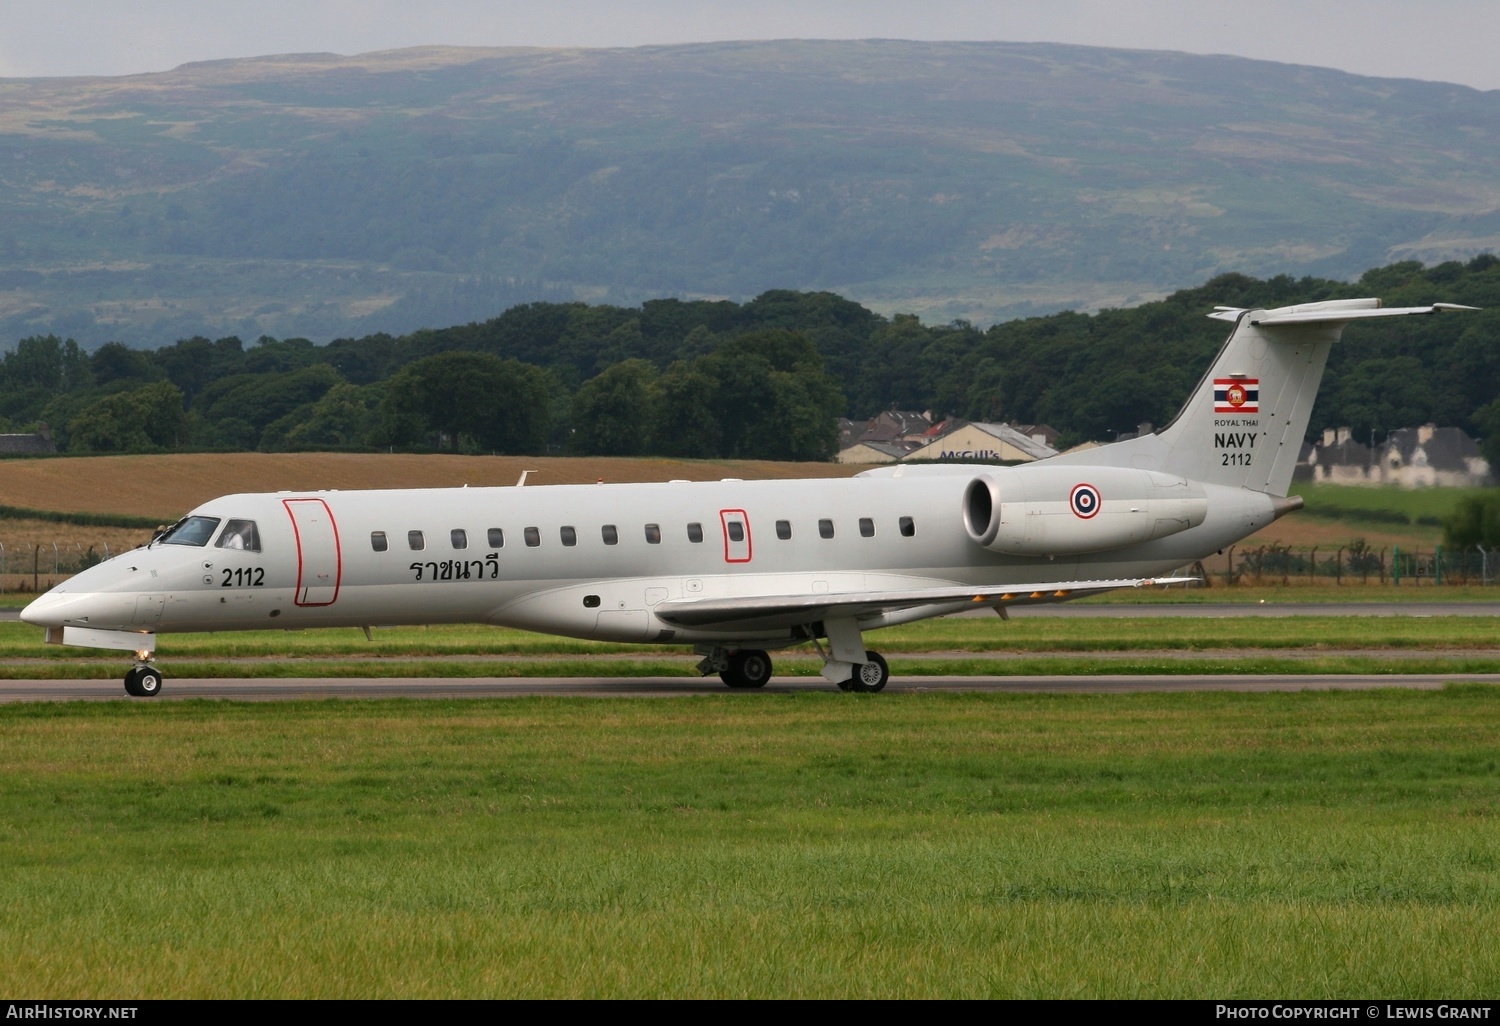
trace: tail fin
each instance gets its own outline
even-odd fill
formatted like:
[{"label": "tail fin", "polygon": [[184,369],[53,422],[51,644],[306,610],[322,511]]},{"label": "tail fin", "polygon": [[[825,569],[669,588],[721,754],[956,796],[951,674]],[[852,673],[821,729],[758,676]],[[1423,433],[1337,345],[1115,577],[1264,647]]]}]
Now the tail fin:
[{"label": "tail fin", "polygon": [[1177,417],[1155,433],[1076,454],[1053,457],[1054,462],[1129,467],[1166,472],[1207,483],[1241,487],[1278,496],[1286,496],[1331,346],[1349,321],[1362,318],[1422,314],[1475,308],[1438,303],[1427,307],[1382,309],[1378,298],[1321,302],[1268,310],[1216,309],[1210,317],[1234,322],[1235,327]]}]

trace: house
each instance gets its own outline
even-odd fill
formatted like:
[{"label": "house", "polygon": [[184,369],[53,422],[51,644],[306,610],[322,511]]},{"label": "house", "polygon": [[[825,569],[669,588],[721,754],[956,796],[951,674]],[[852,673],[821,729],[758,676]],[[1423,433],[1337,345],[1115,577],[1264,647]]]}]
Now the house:
[{"label": "house", "polygon": [[861,464],[874,464],[895,462],[905,457],[916,447],[913,443],[897,442],[859,441],[841,449],[836,456],[836,461],[840,463]]},{"label": "house", "polygon": [[1441,486],[1483,487],[1493,484],[1492,468],[1480,453],[1476,441],[1460,428],[1429,425],[1401,429],[1391,433],[1378,449],[1372,473],[1381,483],[1396,484],[1406,488]]},{"label": "house", "polygon": [[883,463],[896,461],[931,437],[935,428],[929,412],[887,410],[863,423],[843,418],[839,419],[840,441],[837,461],[843,463]]},{"label": "house", "polygon": [[1353,439],[1350,429],[1346,427],[1335,429],[1325,429],[1321,440],[1307,449],[1301,461],[1310,469],[1306,479],[1315,483],[1346,484],[1379,484],[1379,479],[1372,475],[1375,462],[1375,451]]},{"label": "house", "polygon": [[1011,422],[1008,426],[1036,441],[1055,449],[1059,435],[1058,431],[1045,424],[1019,424]]},{"label": "house", "polygon": [[39,429],[36,433],[16,433],[0,434],[0,456],[52,454],[56,452],[56,446],[51,437],[49,427],[44,423],[38,425]]},{"label": "house", "polygon": [[1317,483],[1361,485],[1396,485],[1409,488],[1439,486],[1485,487],[1493,483],[1492,469],[1479,451],[1477,443],[1461,428],[1427,425],[1393,431],[1382,444],[1372,448],[1356,441],[1348,428],[1326,429],[1321,440],[1305,450],[1295,477]]}]

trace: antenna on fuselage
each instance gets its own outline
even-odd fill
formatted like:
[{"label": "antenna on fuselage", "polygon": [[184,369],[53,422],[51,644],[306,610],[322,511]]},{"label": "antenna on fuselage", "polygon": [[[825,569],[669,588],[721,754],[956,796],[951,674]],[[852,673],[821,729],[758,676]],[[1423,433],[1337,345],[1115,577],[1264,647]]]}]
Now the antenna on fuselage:
[{"label": "antenna on fuselage", "polygon": [[534,472],[533,470],[525,470],[521,472],[515,487],[521,487],[525,485],[530,474]]}]

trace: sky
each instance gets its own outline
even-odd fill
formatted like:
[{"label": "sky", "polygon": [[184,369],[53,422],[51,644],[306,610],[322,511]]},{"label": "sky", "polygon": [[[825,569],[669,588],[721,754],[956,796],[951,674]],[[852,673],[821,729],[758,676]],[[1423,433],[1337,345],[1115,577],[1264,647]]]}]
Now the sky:
[{"label": "sky", "polygon": [[774,38],[969,40],[1048,42],[1231,55],[1334,68],[1362,75],[1454,82],[1484,90],[1500,88],[1500,2],[1485,0],[907,0],[329,0],[0,0],[0,77],[132,74],[166,70],[191,61],[305,52],[357,53],[419,45],[602,47]]}]

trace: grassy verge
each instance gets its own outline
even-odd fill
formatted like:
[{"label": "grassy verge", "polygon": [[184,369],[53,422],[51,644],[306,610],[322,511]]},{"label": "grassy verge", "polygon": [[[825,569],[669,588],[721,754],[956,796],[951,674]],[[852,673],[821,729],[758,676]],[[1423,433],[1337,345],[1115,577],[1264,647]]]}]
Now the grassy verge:
[{"label": "grassy verge", "polygon": [[1300,495],[1306,500],[1302,515],[1362,523],[1381,524],[1417,524],[1440,527],[1452,514],[1459,502],[1466,498],[1488,494],[1493,489],[1449,487],[1412,488],[1296,483],[1291,489],[1291,494]]},{"label": "grassy verge", "polygon": [[1500,950],[1491,942],[1500,889],[1499,692],[1469,685],[1435,693],[1072,696],[802,695],[671,700],[93,704],[0,707],[0,954],[10,991],[38,997],[749,996],[1486,997],[1500,987]]}]

